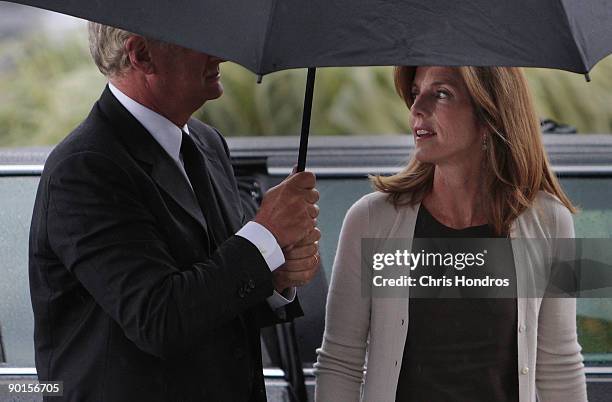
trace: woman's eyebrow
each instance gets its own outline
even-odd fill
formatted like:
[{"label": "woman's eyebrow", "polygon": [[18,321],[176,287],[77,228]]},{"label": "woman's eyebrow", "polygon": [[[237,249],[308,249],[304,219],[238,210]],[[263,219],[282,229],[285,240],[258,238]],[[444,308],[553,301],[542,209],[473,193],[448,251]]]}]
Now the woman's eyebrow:
[{"label": "woman's eyebrow", "polygon": [[[442,77],[428,84],[429,86],[448,85],[456,88],[460,85],[456,78],[450,77]],[[413,83],[411,87],[412,89],[417,88],[417,89],[422,85],[416,84],[418,83]]]},{"label": "woman's eyebrow", "polygon": [[[456,88],[460,85],[459,84],[456,79],[452,78],[443,78],[436,80],[428,84],[431,87],[441,85],[448,85]],[[417,89],[421,87],[422,86],[418,84],[413,82],[411,87],[410,88],[412,89],[417,88]]]},{"label": "woman's eyebrow", "polygon": [[442,78],[444,79],[439,79],[431,83],[431,85],[450,85],[455,87],[458,86],[457,81],[456,79],[448,78]]}]

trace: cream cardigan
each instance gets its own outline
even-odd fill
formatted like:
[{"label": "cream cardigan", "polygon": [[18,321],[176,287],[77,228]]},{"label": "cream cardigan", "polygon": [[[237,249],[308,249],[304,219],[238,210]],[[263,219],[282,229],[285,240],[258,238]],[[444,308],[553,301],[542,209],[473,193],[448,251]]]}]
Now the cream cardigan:
[{"label": "cream cardigan", "polygon": [[[322,346],[318,351],[318,359],[315,365],[317,402],[394,402],[408,326],[408,302],[406,298],[370,298],[361,296],[361,238],[412,238],[419,206],[396,209],[385,199],[387,195],[377,192],[366,195],[352,206],[345,217],[338,245],[326,308],[326,323]],[[517,302],[518,378],[520,402],[535,402],[537,393],[540,402],[583,402],[587,400],[583,361],[577,340],[575,316],[576,312],[575,298],[519,298]],[[518,217],[511,228],[510,238],[534,238],[547,239],[546,244],[554,251],[554,238],[574,238],[573,221],[570,212],[552,195],[540,191],[533,206]],[[529,250],[513,245],[513,255],[518,267],[544,263],[546,257],[539,246]],[[529,270],[517,270],[517,281],[527,283],[531,280]]]}]

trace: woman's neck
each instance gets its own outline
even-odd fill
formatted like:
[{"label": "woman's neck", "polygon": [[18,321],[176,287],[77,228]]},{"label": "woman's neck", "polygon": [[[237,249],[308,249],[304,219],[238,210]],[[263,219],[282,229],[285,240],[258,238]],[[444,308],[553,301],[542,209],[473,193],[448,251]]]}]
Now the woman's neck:
[{"label": "woman's neck", "polygon": [[442,223],[450,227],[459,229],[488,223],[484,205],[484,180],[482,168],[472,164],[467,166],[454,166],[436,165],[435,170],[432,190],[423,201],[424,205],[432,215]]}]

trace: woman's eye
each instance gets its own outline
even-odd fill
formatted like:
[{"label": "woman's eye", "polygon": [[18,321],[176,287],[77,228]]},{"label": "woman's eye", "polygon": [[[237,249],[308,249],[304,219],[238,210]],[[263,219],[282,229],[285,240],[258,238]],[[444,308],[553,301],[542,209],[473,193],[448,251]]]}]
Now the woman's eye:
[{"label": "woman's eye", "polygon": [[436,93],[436,97],[439,99],[446,99],[450,97],[450,93],[448,91],[442,90],[437,90]]}]

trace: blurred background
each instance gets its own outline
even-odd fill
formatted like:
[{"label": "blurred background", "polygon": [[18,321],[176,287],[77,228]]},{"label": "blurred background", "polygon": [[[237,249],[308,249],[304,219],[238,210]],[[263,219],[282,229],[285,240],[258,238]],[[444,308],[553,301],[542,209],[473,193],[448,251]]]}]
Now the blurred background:
[{"label": "blurred background", "polygon": [[[85,21],[54,13],[0,1],[0,146],[54,145],[70,132],[87,114],[105,86],[105,79],[97,70],[88,53]],[[317,72],[311,131],[313,135],[341,135],[396,134],[409,132],[407,110],[393,90],[392,67],[324,68]],[[197,117],[218,128],[227,136],[299,135],[306,71],[296,70],[275,73],[264,77],[262,84],[256,84],[256,76],[238,65],[226,62],[221,67],[225,93],[223,97],[207,104],[197,112]],[[612,56],[601,61],[590,73],[592,82],[587,83],[582,75],[547,69],[526,69],[539,116],[578,128],[578,133],[612,133]]]}]

